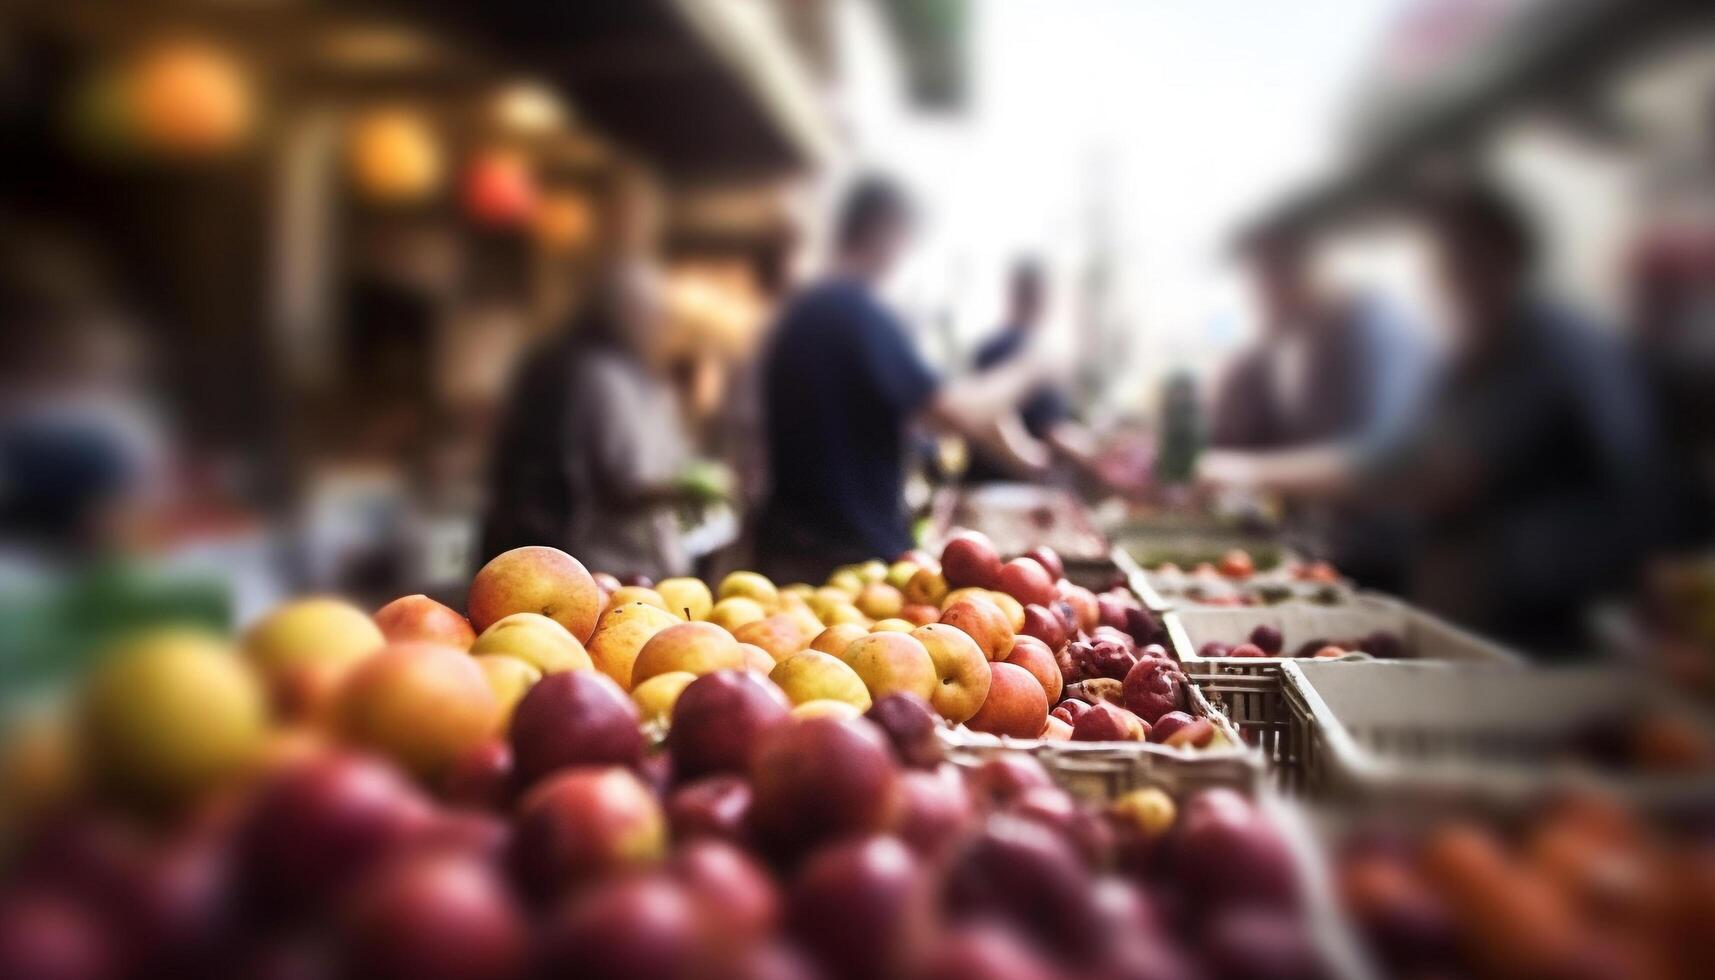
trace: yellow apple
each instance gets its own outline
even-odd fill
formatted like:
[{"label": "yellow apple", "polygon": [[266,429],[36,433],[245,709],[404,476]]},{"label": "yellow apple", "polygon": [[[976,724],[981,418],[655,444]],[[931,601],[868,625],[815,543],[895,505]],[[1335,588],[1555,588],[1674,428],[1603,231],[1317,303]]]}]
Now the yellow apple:
[{"label": "yellow apple", "polygon": [[632,690],[631,695],[641,714],[643,723],[667,724],[670,720],[672,709],[683,690],[697,678],[696,674],[684,671],[671,671],[651,677]]},{"label": "yellow apple", "polygon": [[514,707],[534,683],[542,677],[543,673],[536,665],[511,655],[497,653],[477,656],[476,661],[482,671],[499,707],[499,727],[503,728],[509,720]]},{"label": "yellow apple", "polygon": [[913,693],[927,701],[932,699],[938,680],[934,665],[924,645],[908,633],[882,632],[868,634],[849,645],[840,657],[862,679],[873,698],[878,699],[897,692]]},{"label": "yellow apple", "polygon": [[985,653],[969,635],[956,627],[940,624],[930,624],[917,629],[910,634],[927,650],[938,680],[928,701],[934,709],[951,723],[959,724],[974,716],[988,696],[991,680],[991,671]]},{"label": "yellow apple", "polygon": [[675,577],[656,583],[655,590],[665,602],[668,610],[689,620],[705,620],[712,608],[713,599],[707,585],[699,579],[690,577]]},{"label": "yellow apple", "polygon": [[768,611],[762,604],[751,598],[740,596],[733,596],[717,600],[706,620],[731,632],[749,623],[758,621],[767,617]]},{"label": "yellow apple", "polygon": [[470,650],[473,655],[503,654],[515,657],[533,665],[545,674],[591,667],[592,661],[582,644],[558,622],[540,614],[524,612],[511,614],[494,623],[480,634]]},{"label": "yellow apple", "polygon": [[834,656],[813,650],[805,650],[778,663],[769,676],[770,680],[783,691],[795,705],[817,700],[835,700],[849,703],[866,711],[871,702],[871,696],[863,681],[850,666]]},{"label": "yellow apple", "polygon": [[673,671],[685,671],[699,676],[721,669],[742,669],[746,660],[739,644],[726,630],[712,623],[698,622],[681,622],[661,630],[650,637],[638,653],[632,669],[631,688],[657,675]]},{"label": "yellow apple", "polygon": [[737,597],[747,598],[756,602],[766,610],[772,610],[779,605],[779,591],[770,580],[758,573],[750,571],[735,571],[723,578],[717,590],[717,598],[722,599]]}]

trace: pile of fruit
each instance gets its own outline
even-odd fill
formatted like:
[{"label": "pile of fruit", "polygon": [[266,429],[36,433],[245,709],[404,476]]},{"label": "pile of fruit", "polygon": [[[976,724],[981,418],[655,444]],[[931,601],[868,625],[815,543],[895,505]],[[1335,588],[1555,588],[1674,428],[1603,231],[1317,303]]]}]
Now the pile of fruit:
[{"label": "pile of fruit", "polygon": [[1347,594],[1344,582],[1336,568],[1326,561],[1281,560],[1277,554],[1269,554],[1265,562],[1258,562],[1246,549],[1230,549],[1216,557],[1206,557],[1187,563],[1171,560],[1156,560],[1142,563],[1149,571],[1150,584],[1161,596],[1179,598],[1202,605],[1223,606],[1256,606],[1298,600],[1326,605],[1339,604]]},{"label": "pile of fruit", "polygon": [[[940,728],[954,719],[1034,736],[1049,728],[1047,685],[1062,686],[1056,655],[1074,644],[1104,645],[1102,675],[1139,714],[1098,700],[1067,725],[1168,729],[1170,740],[1206,721],[1174,717],[1184,681],[1114,621],[1142,630],[1136,606],[1057,582],[1051,554],[1002,564],[980,538],[959,537],[936,563],[919,554],[882,569],[846,569],[820,590],[779,590],[753,573],[730,576],[714,594],[694,579],[619,586],[552,548],[527,548],[497,557],[472,582],[466,616],[420,595],[394,600],[373,616],[333,598],[295,601],[264,617],[238,642],[174,629],[140,637],[105,661],[77,698],[62,753],[35,752],[28,800],[16,799],[0,893],[0,977],[240,976],[736,978],[1319,977],[1290,850],[1260,810],[1233,790],[1205,790],[1177,800],[1156,789],[1139,790],[1100,810],[1075,802],[1030,758],[1008,754],[966,769],[943,760]],[[1137,658],[1118,681],[1109,662]]]},{"label": "pile of fruit", "polygon": [[1386,630],[1375,630],[1361,637],[1340,638],[1314,637],[1300,641],[1289,654],[1285,648],[1285,637],[1279,628],[1266,624],[1258,624],[1243,643],[1231,644],[1209,640],[1198,647],[1197,656],[1205,658],[1235,657],[1240,658],[1263,658],[1282,657],[1327,659],[1343,657],[1352,654],[1363,654],[1381,659],[1397,659],[1406,656],[1407,646],[1397,633]]},{"label": "pile of fruit", "polygon": [[1476,822],[1442,825],[1419,835],[1379,829],[1355,834],[1341,854],[1337,879],[1342,900],[1376,962],[1392,976],[1687,978],[1707,976],[1715,948],[1715,848],[1708,839],[1664,834],[1612,799],[1583,794],[1560,799],[1507,830]]}]

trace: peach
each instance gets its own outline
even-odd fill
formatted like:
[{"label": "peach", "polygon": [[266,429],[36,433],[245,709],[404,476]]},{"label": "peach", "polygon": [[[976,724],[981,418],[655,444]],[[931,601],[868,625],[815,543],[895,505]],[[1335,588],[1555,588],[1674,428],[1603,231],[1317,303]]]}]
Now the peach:
[{"label": "peach", "polygon": [[938,684],[935,666],[923,644],[907,633],[878,632],[856,639],[839,657],[853,669],[864,682],[874,699],[902,691],[911,693],[930,701]]},{"label": "peach", "polygon": [[962,723],[977,713],[988,696],[991,680],[989,665],[981,648],[963,631],[945,624],[929,624],[910,633],[927,651],[934,668],[937,682],[927,701],[936,712],[953,724]]},{"label": "peach", "polygon": [[766,676],[772,671],[777,662],[770,653],[754,644],[748,643],[740,643],[739,647],[744,658],[744,669],[751,672]]},{"label": "peach", "polygon": [[943,598],[939,605],[943,611],[959,601],[968,598],[979,598],[994,603],[993,594],[989,589],[978,587],[962,587],[957,589],[950,590]]},{"label": "peach", "polygon": [[655,590],[665,602],[668,610],[688,620],[705,620],[712,609],[713,598],[707,585],[698,578],[678,577],[663,580],[655,585]]},{"label": "peach", "polygon": [[427,644],[392,644],[353,669],[341,691],[337,708],[341,731],[350,742],[380,751],[421,777],[433,778],[462,753],[495,733],[501,710],[482,668],[461,650]]},{"label": "peach", "polygon": [[1014,632],[1001,609],[985,597],[971,596],[953,603],[942,612],[940,623],[961,629],[974,640],[983,651],[986,658],[991,661],[1003,660],[1010,653],[1014,640]]},{"label": "peach", "polygon": [[541,669],[534,664],[513,656],[501,654],[492,654],[475,657],[476,663],[482,671],[499,707],[498,724],[503,727],[510,717],[514,707],[534,683],[544,675]]},{"label": "peach", "polygon": [[1048,740],[1068,741],[1072,738],[1073,728],[1059,717],[1050,715],[1041,737]]},{"label": "peach", "polygon": [[862,613],[874,619],[884,619],[896,617],[903,606],[903,598],[899,590],[882,581],[866,584],[854,603]]},{"label": "peach", "polygon": [[631,686],[634,664],[643,646],[657,633],[680,622],[677,616],[645,603],[638,602],[609,608],[602,616],[588,647],[588,653],[596,668],[624,687]]},{"label": "peach", "polygon": [[636,602],[642,602],[657,608],[674,614],[676,618],[682,618],[680,614],[670,607],[663,596],[656,589],[633,585],[625,585],[612,592],[607,599],[609,608]]},{"label": "peach", "polygon": [[815,650],[805,650],[780,661],[769,675],[769,679],[784,692],[795,705],[815,700],[835,700],[847,702],[866,710],[873,700],[861,677],[841,659]]},{"label": "peach", "polygon": [[533,665],[544,674],[591,667],[592,662],[583,645],[556,621],[535,613],[513,613],[494,623],[480,635],[470,649],[471,654],[478,656],[501,654],[514,657]]},{"label": "peach", "polygon": [[777,662],[807,647],[811,634],[807,633],[798,618],[789,613],[778,613],[762,619],[747,623],[733,631],[734,638],[743,643],[753,644],[767,652],[773,661]]},{"label": "peach", "polygon": [[1004,661],[1027,669],[1042,684],[1048,704],[1055,704],[1059,702],[1063,684],[1063,677],[1053,653],[1039,640],[1032,636],[1021,636],[1016,639],[1012,650]]},{"label": "peach", "polygon": [[373,619],[388,642],[418,641],[429,642],[468,650],[475,641],[476,633],[466,618],[453,609],[422,594],[414,594],[395,599],[376,612]]},{"label": "peach", "polygon": [[919,626],[930,624],[939,621],[940,611],[937,606],[930,604],[908,604],[901,609],[900,618]]},{"label": "peach", "polygon": [[671,671],[651,677],[633,689],[630,696],[636,705],[645,724],[666,724],[671,718],[674,707],[680,695],[688,685],[697,679],[697,675],[682,671]]},{"label": "peach", "polygon": [[653,635],[641,648],[633,665],[631,685],[635,686],[658,674],[674,671],[686,671],[700,676],[721,669],[743,669],[744,657],[737,641],[724,629],[712,623],[686,622],[666,627]]},{"label": "peach", "polygon": [[886,632],[911,633],[918,625],[902,618],[888,618],[879,620],[871,625],[869,632]]},{"label": "peach", "polygon": [[1094,594],[1088,589],[1065,582],[1059,589],[1061,599],[1070,605],[1077,619],[1078,628],[1087,632],[1094,629],[1100,622],[1100,609]]},{"label": "peach", "polygon": [[1007,662],[991,662],[991,681],[988,696],[976,714],[966,721],[967,726],[976,731],[1017,738],[1036,738],[1045,730],[1048,713],[1048,703],[1041,683],[1025,668]]},{"label": "peach", "polygon": [[855,640],[869,633],[866,627],[853,623],[828,626],[811,641],[808,648],[838,657]]},{"label": "peach", "polygon": [[724,599],[735,597],[743,597],[753,600],[767,611],[771,611],[779,605],[780,599],[777,587],[766,577],[755,571],[733,571],[721,580],[717,590],[717,598]]},{"label": "peach", "polygon": [[363,610],[340,599],[329,597],[311,597],[286,603],[268,612],[246,632],[242,645],[249,660],[268,678],[277,679],[297,667],[311,662],[349,666],[380,650],[387,641],[381,629]]},{"label": "peach", "polygon": [[507,551],[489,561],[475,576],[468,591],[467,608],[473,627],[480,632],[511,613],[531,612],[547,616],[563,625],[581,644],[589,640],[604,602],[602,590],[580,561],[557,549],[543,546],[530,546]]},{"label": "peach", "polygon": [[1012,632],[1017,633],[1023,631],[1025,624],[1025,614],[1023,604],[1006,592],[1000,591],[989,591],[988,597],[1003,613]]},{"label": "peach", "polygon": [[717,600],[710,612],[707,621],[732,632],[749,623],[762,620],[768,616],[768,609],[756,600],[742,596],[733,596]]}]

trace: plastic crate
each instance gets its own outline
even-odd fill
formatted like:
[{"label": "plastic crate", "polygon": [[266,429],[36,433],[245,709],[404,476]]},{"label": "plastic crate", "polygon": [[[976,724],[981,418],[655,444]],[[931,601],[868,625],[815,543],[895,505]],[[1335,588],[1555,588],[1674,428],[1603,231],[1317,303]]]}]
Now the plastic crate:
[{"label": "plastic crate", "polygon": [[[1255,658],[1204,658],[1195,652],[1210,640],[1234,645],[1245,641],[1258,625],[1269,625],[1281,630],[1288,651],[1312,639],[1363,636],[1382,629],[1399,635],[1409,659],[1495,663],[1522,663],[1518,654],[1390,597],[1364,592],[1343,605],[1329,606],[1296,603],[1251,607],[1181,607],[1163,618],[1174,652],[1192,681],[1224,711],[1248,743],[1257,746],[1271,764],[1289,770],[1299,762],[1286,736],[1290,719],[1281,692],[1280,665],[1294,661],[1289,657]],[[1336,662],[1364,661],[1369,658],[1353,656]]]},{"label": "plastic crate", "polygon": [[1288,740],[1301,764],[1287,773],[1287,791],[1355,806],[1383,806],[1425,817],[1453,808],[1516,809],[1557,791],[1581,785],[1616,792],[1651,811],[1705,810],[1715,803],[1715,779],[1707,775],[1601,771],[1572,758],[1567,749],[1589,724],[1617,713],[1671,713],[1698,718],[1673,692],[1626,668],[1532,669],[1518,665],[1392,662],[1324,663],[1297,661],[1281,667],[1282,692],[1291,716]]},{"label": "plastic crate", "polygon": [[1070,793],[1090,801],[1110,801],[1140,786],[1160,786],[1174,793],[1221,785],[1253,794],[1262,780],[1262,764],[1255,751],[1246,746],[1234,726],[1192,685],[1187,685],[1191,713],[1209,719],[1217,730],[1217,743],[1201,749],[1187,749],[1146,742],[1078,742],[1042,739],[1019,739],[976,732],[963,727],[941,730],[943,744],[954,761],[970,762],[999,754],[1023,752],[1036,758]]}]

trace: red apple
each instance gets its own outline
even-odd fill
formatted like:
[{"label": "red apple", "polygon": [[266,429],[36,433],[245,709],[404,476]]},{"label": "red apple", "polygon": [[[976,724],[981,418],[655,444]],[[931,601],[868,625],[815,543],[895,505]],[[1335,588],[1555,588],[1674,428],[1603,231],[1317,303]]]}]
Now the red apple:
[{"label": "red apple", "polygon": [[1288,908],[1297,903],[1297,881],[1293,859],[1285,841],[1249,800],[1228,788],[1200,790],[1185,800],[1171,841],[1170,864],[1186,893],[1206,907],[1241,905]]},{"label": "red apple", "polygon": [[1145,741],[1151,728],[1139,717],[1126,709],[1104,702],[1095,704],[1078,718],[1073,726],[1072,739],[1078,741]]},{"label": "red apple", "polygon": [[281,771],[259,790],[236,831],[240,880],[264,906],[298,909],[321,907],[429,824],[429,802],[394,768],[363,756],[331,754],[306,758]]},{"label": "red apple", "polygon": [[1061,836],[1034,821],[1003,815],[990,816],[982,831],[963,843],[947,868],[943,898],[955,920],[1001,922],[1068,963],[1089,963],[1091,952],[1100,950],[1103,938],[1092,883],[1083,861]]},{"label": "red apple", "polygon": [[750,823],[759,843],[790,856],[821,842],[882,831],[893,823],[898,813],[898,768],[885,735],[868,720],[821,716],[794,718],[768,732],[752,759],[750,774],[754,797]]},{"label": "red apple", "polygon": [[701,676],[682,691],[674,707],[667,742],[678,779],[687,779],[718,772],[746,772],[751,757],[764,734],[787,718],[792,704],[771,681],[747,671],[723,670]]},{"label": "red apple", "polygon": [[555,965],[568,976],[633,980],[676,980],[696,976],[707,966],[714,945],[698,901],[685,886],[662,874],[647,874],[613,880],[561,907],[549,921],[542,946],[542,963]]},{"label": "red apple", "polygon": [[1187,710],[1188,705],[1187,682],[1183,673],[1172,662],[1159,659],[1148,659],[1137,662],[1126,675],[1123,688],[1126,707],[1151,725],[1167,712]]},{"label": "red apple", "polygon": [[529,941],[525,920],[506,885],[486,862],[450,852],[412,854],[377,871],[357,892],[341,928],[344,965],[353,975],[400,980],[474,978],[481,980],[507,980],[524,975]]},{"label": "red apple", "polygon": [[606,675],[591,669],[548,674],[532,686],[515,708],[508,735],[520,784],[527,786],[556,769],[576,766],[635,765],[642,757],[644,745],[638,709],[624,691]]},{"label": "red apple", "polygon": [[987,536],[975,531],[963,531],[952,537],[944,547],[941,558],[942,573],[952,588],[972,587],[991,588],[998,582],[1002,567],[999,554]]},{"label": "red apple", "polygon": [[1020,634],[1030,636],[1040,640],[1045,644],[1050,652],[1057,650],[1066,643],[1069,637],[1066,625],[1059,615],[1049,608],[1040,605],[1033,604],[1025,606],[1025,622]]},{"label": "red apple", "polygon": [[1249,635],[1249,641],[1263,651],[1266,656],[1279,656],[1284,646],[1284,638],[1282,632],[1278,628],[1268,624],[1258,624]]},{"label": "red apple", "polygon": [[862,980],[903,975],[920,954],[933,929],[933,898],[930,881],[916,856],[895,838],[870,836],[831,846],[811,857],[793,882],[788,910],[789,931],[832,980]]},{"label": "red apple", "polygon": [[64,894],[46,888],[28,891],[16,891],[0,899],[0,977],[49,980],[89,978],[93,980],[126,975],[119,968],[124,958],[120,943],[97,910]]},{"label": "red apple", "polygon": [[926,701],[906,691],[886,696],[875,702],[864,716],[877,725],[888,738],[899,761],[907,767],[931,769],[940,765],[945,755],[939,736],[941,725],[939,718]]},{"label": "red apple", "polygon": [[1057,595],[1054,585],[1054,580],[1040,564],[1028,558],[1016,558],[1002,565],[996,587],[1026,605],[1035,604],[1045,606],[1054,601]]},{"label": "red apple", "polygon": [[1010,932],[996,926],[979,924],[953,930],[941,936],[927,957],[921,976],[938,980],[1054,980],[1061,975],[1041,959],[1039,955]]},{"label": "red apple", "polygon": [[743,851],[729,843],[705,838],[681,847],[668,862],[667,870],[701,905],[705,921],[713,923],[715,932],[728,944],[745,945],[765,939],[774,931],[780,915],[780,900],[770,874]]},{"label": "red apple", "polygon": [[1036,561],[1048,574],[1050,579],[1057,582],[1065,577],[1065,571],[1064,564],[1060,556],[1051,548],[1045,545],[1041,545],[1024,552],[1021,557]]},{"label": "red apple", "polygon": [[511,802],[514,773],[512,749],[506,741],[496,738],[474,746],[455,759],[442,781],[442,797],[452,804],[498,811],[507,807]]},{"label": "red apple", "polygon": [[1200,748],[1209,745],[1215,734],[1214,726],[1206,719],[1195,717],[1186,712],[1175,710],[1161,715],[1150,730],[1149,740],[1171,746]]},{"label": "red apple", "polygon": [[939,859],[974,819],[975,807],[969,790],[957,769],[948,764],[936,770],[910,770],[902,776],[903,809],[894,833],[925,860]]},{"label": "red apple", "polygon": [[544,900],[560,896],[593,879],[650,865],[662,858],[666,847],[665,820],[652,794],[635,776],[621,768],[576,768],[548,778],[526,794],[519,806],[512,857],[515,871],[531,895]]},{"label": "red apple", "polygon": [[748,841],[747,826],[753,799],[748,779],[737,775],[723,774],[708,777],[686,784],[675,791],[668,799],[667,814],[674,839],[681,841],[707,837],[741,844]]},{"label": "red apple", "polygon": [[968,785],[976,802],[987,810],[1005,806],[1029,789],[1037,787],[1051,787],[1055,783],[1040,763],[1030,755],[1008,754],[989,758],[970,773]]}]

